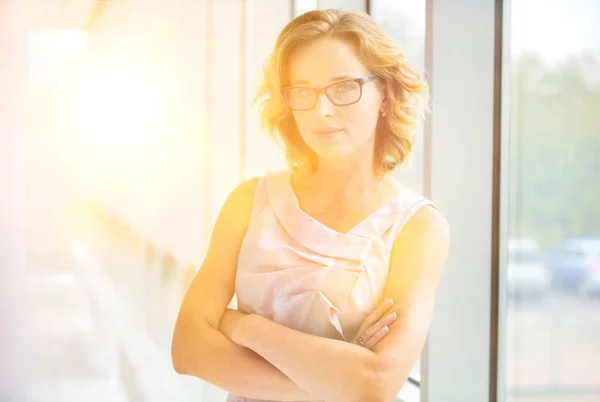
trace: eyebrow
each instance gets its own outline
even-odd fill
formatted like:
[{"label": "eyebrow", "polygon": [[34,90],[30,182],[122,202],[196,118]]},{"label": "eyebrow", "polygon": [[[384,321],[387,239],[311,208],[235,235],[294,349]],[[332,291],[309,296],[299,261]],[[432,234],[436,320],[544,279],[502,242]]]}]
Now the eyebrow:
[{"label": "eyebrow", "polygon": [[[341,81],[349,79],[353,79],[357,77],[345,75],[340,75],[342,76],[336,76],[329,79],[329,83],[332,83],[337,81]],[[290,84],[291,86],[302,85],[309,85],[310,83],[309,81],[303,80],[298,80],[296,81],[295,81]]]}]

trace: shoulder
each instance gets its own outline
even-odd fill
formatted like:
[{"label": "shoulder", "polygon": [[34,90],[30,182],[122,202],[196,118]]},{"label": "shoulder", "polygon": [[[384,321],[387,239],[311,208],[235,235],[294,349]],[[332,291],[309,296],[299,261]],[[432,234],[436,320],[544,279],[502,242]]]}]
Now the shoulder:
[{"label": "shoulder", "polygon": [[433,251],[442,251],[449,247],[450,236],[450,232],[448,223],[444,216],[432,205],[424,205],[417,210],[406,223],[399,235],[394,242],[394,248],[401,249],[407,248],[412,249],[419,247],[425,247]]},{"label": "shoulder", "polygon": [[257,194],[259,192],[266,192],[266,188],[270,186],[278,186],[289,174],[289,172],[283,171],[273,171],[261,176],[259,176],[243,181],[232,190],[227,199],[223,208],[225,210],[236,212],[236,216],[241,212],[249,215],[256,200]]},{"label": "shoulder", "polygon": [[263,177],[256,177],[244,181],[237,185],[230,193],[227,198],[223,207],[224,210],[243,211],[251,210],[253,204],[255,195],[258,187]]},{"label": "shoulder", "polygon": [[231,192],[229,197],[238,200],[245,200],[252,199],[255,194],[259,184],[264,177],[255,177],[250,179],[249,179],[242,182]]},{"label": "shoulder", "polygon": [[244,229],[247,225],[249,221],[254,201],[255,194],[260,182],[261,178],[257,177],[241,182],[230,192],[221,208],[217,222],[217,227],[221,224],[230,227],[237,227]]},{"label": "shoulder", "polygon": [[230,198],[241,200],[245,200],[246,202],[254,200],[257,192],[267,188],[283,186],[289,178],[291,173],[289,171],[281,170],[274,170],[276,171],[271,171],[262,176],[258,176],[247,180],[241,183],[234,189],[230,195]]},{"label": "shoulder", "polygon": [[430,205],[424,205],[416,211],[403,228],[394,243],[391,257],[392,265],[390,269],[394,270],[394,265],[399,270],[403,271],[410,267],[414,274],[430,274],[436,278],[441,271],[446,260],[450,245],[450,231],[448,223],[444,216],[434,207]]},{"label": "shoulder", "polygon": [[420,193],[392,178],[391,184],[395,189],[400,206],[400,209],[404,214],[400,236],[396,238],[395,244],[405,238],[425,235],[429,233],[433,236],[449,237],[449,227],[448,222],[435,206],[434,202],[424,196]]},{"label": "shoulder", "polygon": [[449,226],[447,221],[443,215],[432,205],[424,205],[415,212],[405,225],[401,234],[397,240],[397,242],[407,238],[424,237],[437,240],[449,239]]}]

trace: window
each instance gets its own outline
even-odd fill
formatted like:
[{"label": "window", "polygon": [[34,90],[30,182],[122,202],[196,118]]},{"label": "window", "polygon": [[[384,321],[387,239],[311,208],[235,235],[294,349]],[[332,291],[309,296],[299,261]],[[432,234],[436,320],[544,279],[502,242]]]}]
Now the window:
[{"label": "window", "polygon": [[[600,400],[600,377],[597,370],[600,353],[600,261],[597,254],[600,247],[600,165],[597,157],[600,153],[600,120],[598,113],[600,102],[600,4],[593,0],[555,0],[551,6],[536,0],[512,1],[508,22],[511,32],[508,95],[509,113],[508,178],[508,231],[509,241],[507,279],[509,293],[506,315],[506,402],[583,402]],[[528,239],[514,249],[515,239]]]}]

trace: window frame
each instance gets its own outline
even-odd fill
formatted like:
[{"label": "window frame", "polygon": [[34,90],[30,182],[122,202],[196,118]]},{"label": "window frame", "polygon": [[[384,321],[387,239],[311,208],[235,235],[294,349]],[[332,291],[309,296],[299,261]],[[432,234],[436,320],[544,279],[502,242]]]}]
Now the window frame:
[{"label": "window frame", "polygon": [[[433,200],[450,223],[452,246],[446,267],[438,288],[436,308],[431,328],[421,359],[421,402],[456,400],[504,401],[502,372],[504,361],[498,358],[502,355],[504,338],[499,330],[505,328],[503,317],[505,280],[501,250],[506,250],[506,176],[506,136],[502,129],[506,126],[502,112],[506,98],[501,96],[506,85],[503,75],[504,50],[502,41],[504,30],[508,28],[503,24],[505,8],[502,0],[483,2],[463,0],[426,0],[426,67],[432,95],[432,114],[425,127],[424,194]],[[452,94],[461,93],[461,107],[457,108]]]}]

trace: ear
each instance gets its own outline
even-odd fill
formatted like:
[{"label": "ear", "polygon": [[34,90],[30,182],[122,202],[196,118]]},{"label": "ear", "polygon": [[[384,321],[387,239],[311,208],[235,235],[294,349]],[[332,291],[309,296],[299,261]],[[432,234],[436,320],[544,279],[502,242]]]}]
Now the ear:
[{"label": "ear", "polygon": [[386,86],[385,82],[379,81],[378,80],[377,90],[378,90],[380,105],[380,111],[388,110],[387,109],[388,103],[386,93]]},{"label": "ear", "polygon": [[384,97],[381,99],[380,110],[380,114],[382,114],[385,116],[386,111],[387,112],[389,105],[388,99]]}]

